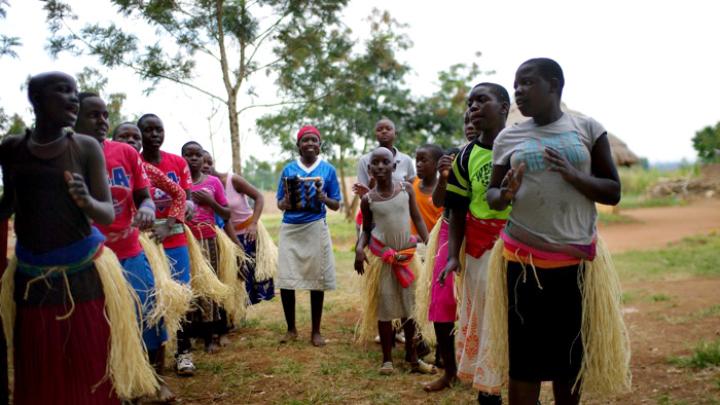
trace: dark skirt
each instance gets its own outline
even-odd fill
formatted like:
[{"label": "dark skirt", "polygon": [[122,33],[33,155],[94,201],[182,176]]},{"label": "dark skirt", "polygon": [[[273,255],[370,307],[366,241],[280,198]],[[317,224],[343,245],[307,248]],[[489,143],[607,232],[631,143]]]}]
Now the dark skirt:
[{"label": "dark skirt", "polygon": [[267,280],[259,281],[256,278],[255,257],[256,259],[256,240],[251,241],[247,239],[246,234],[237,234],[237,238],[241,243],[245,252],[252,260],[246,262],[243,266],[243,274],[245,278],[245,284],[250,304],[253,305],[265,300],[270,300],[274,298],[274,282],[272,278]]},{"label": "dark skirt", "polygon": [[15,367],[14,390],[13,395],[15,404],[58,404],[77,405],[118,404],[119,400],[114,393],[110,379],[106,377],[110,332],[104,309],[104,297],[97,272],[92,265],[90,269],[67,275],[74,302],[73,313],[66,319],[56,319],[67,314],[71,307],[63,277],[51,277],[32,283],[26,300],[24,296],[26,285],[31,278],[17,272],[15,279],[16,285],[15,294],[17,309],[14,336]]},{"label": "dark skirt", "polygon": [[[580,333],[582,316],[582,296],[578,281],[579,265],[553,269],[533,268],[527,264],[524,271],[521,264],[509,261],[507,277],[508,294],[509,369],[510,378],[522,381],[553,381],[574,382],[579,372],[583,354],[583,347]],[[542,288],[540,288],[533,272],[535,272]]]}]

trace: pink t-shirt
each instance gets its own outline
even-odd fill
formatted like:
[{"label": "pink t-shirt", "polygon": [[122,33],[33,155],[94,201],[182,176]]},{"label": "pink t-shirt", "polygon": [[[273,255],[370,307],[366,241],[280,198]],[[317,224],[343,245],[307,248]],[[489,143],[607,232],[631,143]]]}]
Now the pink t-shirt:
[{"label": "pink t-shirt", "polygon": [[[225,190],[226,191],[228,204],[231,211],[231,221],[234,226],[239,225],[247,221],[253,214],[253,210],[250,206],[246,195],[235,190],[232,180],[233,174],[228,172]],[[239,234],[244,234],[247,230],[247,228],[235,231]]]},{"label": "pink t-shirt", "polygon": [[[214,211],[211,206],[202,204],[197,204],[195,214],[188,224],[193,233],[196,238],[201,239],[211,238],[217,236],[214,227],[216,225]],[[223,206],[227,206],[227,201],[221,181],[216,176],[207,175],[203,182],[196,184],[192,184],[191,189],[194,192],[202,190],[208,191],[219,205]]]},{"label": "pink t-shirt", "polygon": [[[180,185],[183,190],[189,190],[192,183],[189,169],[186,162],[182,157],[162,151],[160,151],[160,160],[158,164],[149,163],[156,167],[160,170],[173,181]],[[156,205],[156,218],[160,219],[167,218],[173,198],[158,188],[151,187],[151,195]],[[178,234],[169,236],[163,241],[163,246],[167,249],[188,245],[184,234]]]},{"label": "pink t-shirt", "polygon": [[139,240],[139,229],[131,226],[136,209],[133,199],[133,191],[149,187],[149,181],[145,172],[141,158],[134,148],[123,143],[106,140],[102,145],[105,157],[106,167],[115,215],[115,221],[110,226],[96,225],[107,238],[106,245],[121,259],[137,256],[142,250]]}]

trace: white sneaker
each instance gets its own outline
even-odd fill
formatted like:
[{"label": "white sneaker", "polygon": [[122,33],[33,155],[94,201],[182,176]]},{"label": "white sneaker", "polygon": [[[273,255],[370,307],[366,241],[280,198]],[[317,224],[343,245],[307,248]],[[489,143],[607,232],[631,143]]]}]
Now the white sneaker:
[{"label": "white sneaker", "polygon": [[381,342],[380,336],[378,335],[376,335],[375,339],[374,337],[374,342],[378,344],[382,343]]},{"label": "white sneaker", "polygon": [[182,354],[178,354],[176,358],[176,373],[181,376],[193,376],[195,372],[196,368],[192,360],[192,355],[189,353],[184,353]]},{"label": "white sneaker", "polygon": [[404,344],[406,340],[405,337],[404,331],[401,331],[395,335],[395,341],[401,344]]}]

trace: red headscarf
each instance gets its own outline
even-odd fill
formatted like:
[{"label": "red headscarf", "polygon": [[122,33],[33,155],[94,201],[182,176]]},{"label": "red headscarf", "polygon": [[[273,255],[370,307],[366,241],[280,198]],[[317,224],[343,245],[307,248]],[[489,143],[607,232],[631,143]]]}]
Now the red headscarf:
[{"label": "red headscarf", "polygon": [[301,141],[300,140],[304,135],[308,134],[312,134],[316,135],[320,140],[321,138],[320,131],[315,127],[311,125],[308,125],[304,126],[298,131],[297,136],[297,141]]}]

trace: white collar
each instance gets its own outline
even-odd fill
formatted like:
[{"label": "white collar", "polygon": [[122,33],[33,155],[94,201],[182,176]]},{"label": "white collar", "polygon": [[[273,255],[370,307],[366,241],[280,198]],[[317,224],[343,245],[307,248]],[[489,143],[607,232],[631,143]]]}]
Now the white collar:
[{"label": "white collar", "polygon": [[319,156],[314,163],[309,167],[305,166],[302,161],[300,157],[299,156],[296,160],[299,167],[308,174],[310,173],[317,168],[323,159]]}]

